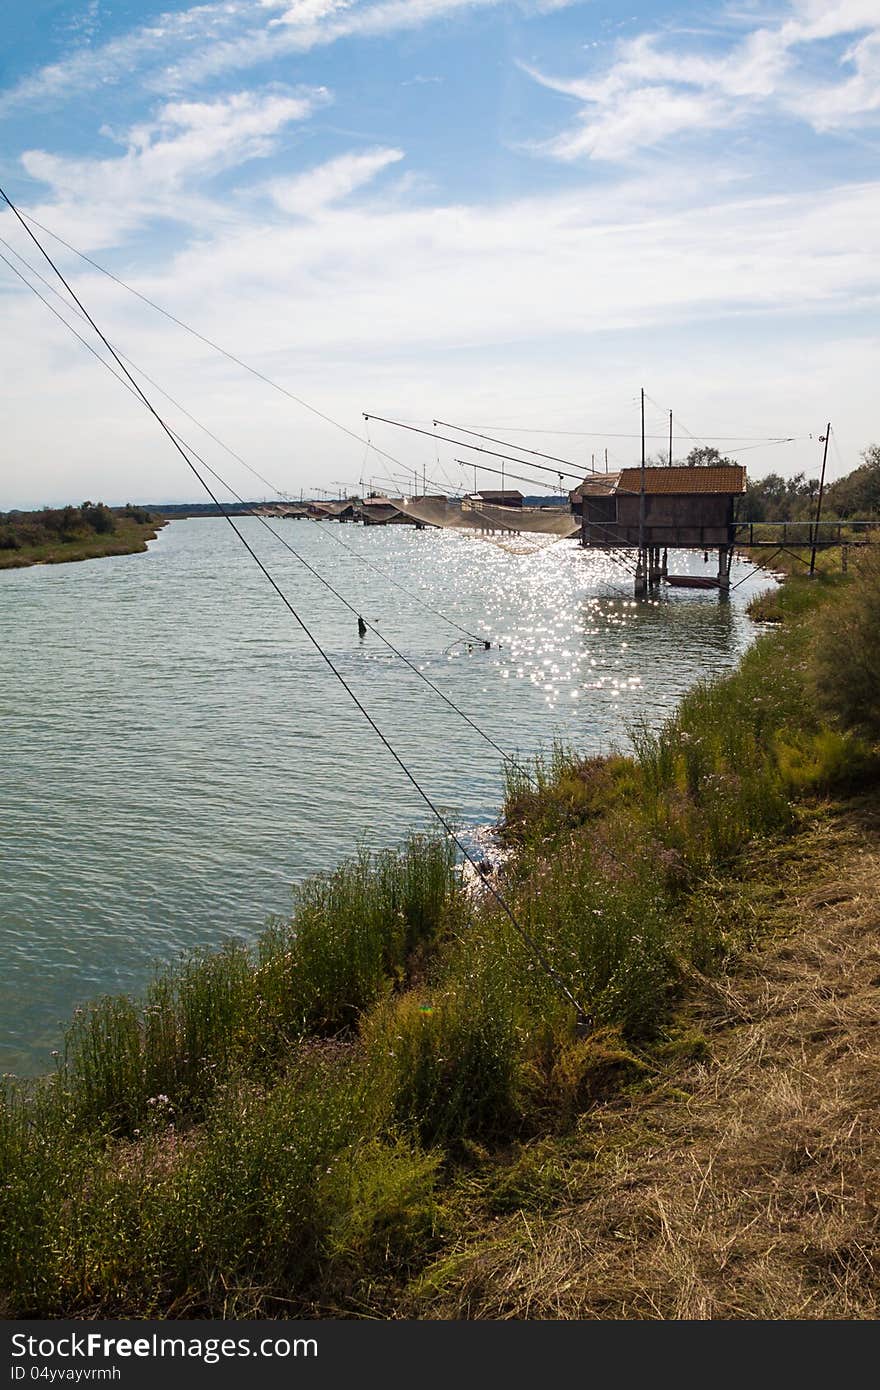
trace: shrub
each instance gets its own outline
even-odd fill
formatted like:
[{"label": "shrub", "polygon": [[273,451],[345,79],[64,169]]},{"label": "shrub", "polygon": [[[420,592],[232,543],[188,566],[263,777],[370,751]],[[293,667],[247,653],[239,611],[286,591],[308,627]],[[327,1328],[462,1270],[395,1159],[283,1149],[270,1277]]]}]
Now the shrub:
[{"label": "shrub", "polygon": [[461,910],[461,888],[454,866],[454,845],[447,838],[412,835],[401,852],[364,853],[331,873],[312,878],[296,890],[293,915],[289,924],[276,924],[261,940],[261,992],[268,1011],[274,1011],[279,1026],[296,1031],[331,1034],[353,1024],[359,1015],[393,985],[404,982],[409,959],[435,942]]},{"label": "shrub", "polygon": [[548,755],[538,755],[533,761],[533,772],[509,763],[505,768],[506,788],[502,829],[505,839],[518,845],[538,842],[562,834],[606,813],[614,806],[626,801],[634,792],[631,760],[618,756],[584,757],[556,742]]},{"label": "shrub", "polygon": [[331,1282],[333,1287],[371,1280],[389,1270],[398,1277],[412,1259],[423,1259],[435,1236],[438,1219],[436,1192],[441,1155],[438,1151],[425,1152],[399,1137],[386,1142],[375,1139],[353,1149],[347,1162],[337,1164],[324,1189],[328,1224],[320,1245],[328,1263],[323,1283]]},{"label": "shrub", "polygon": [[371,1075],[379,1091],[386,1097],[394,1121],[427,1143],[455,1143],[466,1136],[493,1134],[512,1122],[517,1115],[518,1045],[512,993],[493,968],[494,962],[485,963],[471,978],[450,978],[444,990],[412,992],[379,1005],[364,1022],[363,1039]]},{"label": "shrub", "polygon": [[793,732],[778,739],[776,746],[776,757],[788,793],[801,796],[856,787],[875,779],[880,771],[880,753],[857,734],[824,728],[811,734]]},{"label": "shrub", "polygon": [[454,865],[454,848],[447,838],[412,835],[402,850],[362,855],[332,872],[306,881],[296,889],[291,921],[273,924],[262,934],[255,951],[235,941],[218,950],[196,952],[160,972],[148,988],[143,1006],[126,997],[108,997],[76,1013],[67,1033],[59,1083],[80,1123],[126,1133],[143,1124],[158,1096],[177,1118],[196,1118],[218,1082],[247,1065],[263,1072],[283,1059],[298,1040],[309,1035],[331,1036],[354,1027],[361,1012],[406,979],[408,967],[461,915],[462,891]]},{"label": "shrub", "polygon": [[818,618],[811,654],[810,667],[813,685],[822,710],[843,727],[874,741],[880,739],[880,642],[876,639],[880,628],[880,558],[875,551],[869,551],[859,564],[851,585],[840,601]]}]

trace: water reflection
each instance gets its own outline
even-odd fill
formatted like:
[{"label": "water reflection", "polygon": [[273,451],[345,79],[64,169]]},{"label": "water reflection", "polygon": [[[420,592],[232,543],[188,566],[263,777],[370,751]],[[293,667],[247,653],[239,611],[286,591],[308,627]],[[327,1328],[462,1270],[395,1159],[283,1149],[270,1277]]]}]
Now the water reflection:
[{"label": "water reflection", "polygon": [[[291,881],[332,864],[363,840],[375,846],[394,842],[427,817],[424,807],[223,521],[173,522],[145,556],[0,573],[0,605],[8,655],[0,673],[0,745],[8,810],[0,828],[4,875],[0,897],[0,931],[5,967],[0,983],[0,1068],[42,1068],[74,1003],[107,989],[140,990],[155,961],[187,948],[255,931],[268,913],[285,911]],[[730,668],[753,634],[743,604],[767,580],[748,580],[723,604],[715,594],[674,591],[657,603],[634,603],[629,573],[607,555],[585,554],[572,542],[284,522],[278,528],[353,604],[504,748],[528,755],[557,736],[594,752],[626,742],[626,727],[639,717],[658,722],[698,677]],[[503,786],[497,755],[372,634],[360,640],[355,619],[255,521],[244,521],[245,532],[355,691],[437,802],[469,826],[495,814]],[[395,589],[336,542],[334,530],[347,546],[384,569],[413,595],[493,643],[492,651],[469,650],[460,632]],[[701,557],[673,556],[676,570],[703,573]]]}]

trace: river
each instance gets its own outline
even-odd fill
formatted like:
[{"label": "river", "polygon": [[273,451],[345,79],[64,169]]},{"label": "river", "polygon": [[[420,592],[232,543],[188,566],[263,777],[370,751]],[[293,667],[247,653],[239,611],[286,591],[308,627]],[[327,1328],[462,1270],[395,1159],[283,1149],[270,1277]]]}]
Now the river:
[{"label": "river", "polygon": [[[200,519],[169,523],[146,554],[0,572],[4,660],[0,669],[0,749],[5,807],[0,826],[0,1070],[33,1073],[47,1068],[73,1006],[102,992],[139,992],[155,966],[186,950],[256,933],[269,915],[286,912],[292,883],[367,845],[393,844],[429,820],[423,803],[223,519]],[[627,746],[627,728],[636,720],[660,721],[697,679],[729,670],[755,635],[744,604],[769,578],[749,576],[724,603],[713,592],[667,591],[659,602],[634,604],[631,576],[605,556],[587,554],[571,541],[286,521],[273,523],[281,535],[503,748],[528,756],[558,737],[593,752]],[[465,827],[488,822],[498,811],[503,788],[498,755],[374,635],[359,639],[355,618],[255,520],[239,523],[288,598],[431,797]],[[406,596],[357,557],[363,556],[428,605],[493,642],[492,651],[470,650],[456,629]],[[706,574],[702,555],[671,555],[670,569]],[[749,572],[735,563],[733,584]]]}]

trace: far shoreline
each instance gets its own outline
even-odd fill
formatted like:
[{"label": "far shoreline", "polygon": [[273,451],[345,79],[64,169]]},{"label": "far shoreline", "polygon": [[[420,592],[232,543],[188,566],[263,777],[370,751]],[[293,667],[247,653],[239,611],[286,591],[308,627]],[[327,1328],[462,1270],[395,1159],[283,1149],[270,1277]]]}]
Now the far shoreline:
[{"label": "far shoreline", "polygon": [[[147,552],[149,542],[157,538],[159,530],[167,524],[168,518],[136,509],[113,511],[103,508],[103,512],[112,516],[112,529],[98,529],[86,522],[77,524],[66,532],[54,532],[44,523],[61,514],[48,512],[11,513],[0,520],[0,570],[6,570],[77,562]],[[83,509],[64,509],[76,515],[78,521]]]}]

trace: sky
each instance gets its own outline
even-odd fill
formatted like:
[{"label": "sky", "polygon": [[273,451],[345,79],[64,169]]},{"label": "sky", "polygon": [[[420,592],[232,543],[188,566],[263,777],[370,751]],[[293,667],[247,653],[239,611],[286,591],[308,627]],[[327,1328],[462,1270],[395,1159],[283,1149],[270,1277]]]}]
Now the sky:
[{"label": "sky", "polygon": [[[366,482],[393,492],[402,476],[461,485],[463,448],[362,418],[365,412],[428,428],[436,417],[557,455],[575,470],[637,462],[640,388],[647,392],[648,452],[662,449],[672,409],[677,455],[706,442],[747,464],[750,476],[818,474],[826,420],[833,422],[828,478],[848,472],[880,434],[877,406],[880,280],[880,0],[740,0],[729,5],[597,0],[223,0],[192,5],[146,0],[5,0],[0,58],[0,184],[30,225],[113,346],[128,360],[158,412],[225,482],[210,481],[220,497],[348,491]],[[147,410],[107,372],[57,315],[104,351],[9,208],[0,213],[2,509],[101,499],[112,503],[204,499],[199,483]],[[78,251],[262,374],[248,373],[82,259]]]}]

